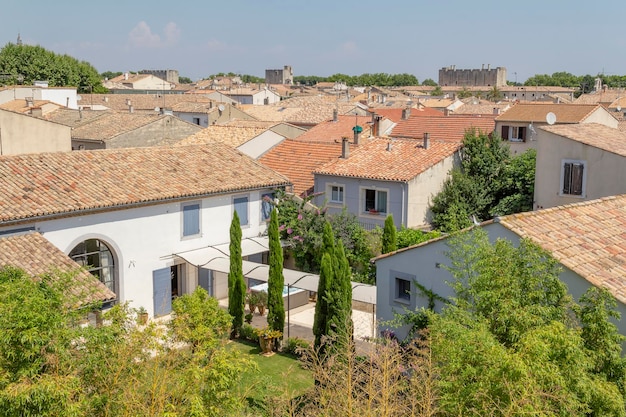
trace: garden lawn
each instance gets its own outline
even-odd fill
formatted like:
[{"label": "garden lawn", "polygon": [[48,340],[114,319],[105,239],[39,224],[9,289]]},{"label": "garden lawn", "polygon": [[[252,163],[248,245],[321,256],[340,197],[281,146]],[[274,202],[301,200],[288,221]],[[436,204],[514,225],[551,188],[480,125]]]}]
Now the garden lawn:
[{"label": "garden lawn", "polygon": [[242,375],[242,380],[238,388],[240,393],[248,400],[248,405],[254,408],[259,407],[263,408],[263,404],[266,398],[287,395],[291,398],[301,395],[315,384],[310,371],[303,369],[299,360],[292,355],[277,353],[272,356],[268,357],[259,354],[261,350],[258,344],[236,340],[229,344],[227,348],[236,350],[244,354],[257,365],[258,369],[248,371]]}]

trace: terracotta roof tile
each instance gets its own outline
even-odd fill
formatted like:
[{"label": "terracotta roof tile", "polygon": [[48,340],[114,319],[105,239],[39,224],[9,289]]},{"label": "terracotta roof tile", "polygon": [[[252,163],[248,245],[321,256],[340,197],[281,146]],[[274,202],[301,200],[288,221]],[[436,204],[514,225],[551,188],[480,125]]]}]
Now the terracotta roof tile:
[{"label": "terracotta roof tile", "polygon": [[327,162],[337,157],[341,156],[342,143],[324,143],[287,139],[282,142],[264,154],[258,161],[287,177],[293,184],[293,192],[297,195],[301,195],[312,192],[314,184],[314,180],[313,171]]},{"label": "terracotta roof tile", "polygon": [[75,127],[72,131],[72,139],[84,139],[105,141],[124,133],[132,131],[158,121],[161,119],[175,117],[170,115],[138,113],[134,113],[111,111],[106,111],[99,117],[95,117]]},{"label": "terracotta roof tile", "polygon": [[347,114],[354,111],[355,104],[339,102],[334,98],[327,98],[323,96],[302,96],[300,97],[293,97],[273,104],[261,106],[257,105],[241,106],[244,111],[259,120],[272,121],[285,121],[296,124],[316,124],[333,118],[333,110],[338,108],[338,114]]},{"label": "terracotta roof tile", "polygon": [[[389,119],[395,123],[401,122],[404,108],[374,108],[370,110],[370,111],[378,115],[383,116]],[[425,107],[419,108],[411,108],[411,117],[435,116],[443,116],[443,112],[439,110],[433,108]]]},{"label": "terracotta roof tile", "polygon": [[214,125],[208,127],[189,137],[178,142],[175,146],[195,145],[202,144],[208,144],[216,141],[224,143],[234,148],[239,146],[251,139],[267,131],[267,128],[257,127],[242,127],[232,126]]},{"label": "terracotta roof tile", "polygon": [[79,107],[102,106],[115,110],[124,111],[128,111],[129,106],[127,101],[129,100],[135,111],[143,111],[152,113],[156,113],[154,108],[172,108],[175,104],[183,102],[209,103],[212,100],[199,94],[195,95],[185,94],[80,94],[81,98],[78,102]]},{"label": "terracotta roof tile", "polygon": [[0,238],[0,267],[10,266],[24,270],[29,276],[38,277],[55,271],[68,272],[77,272],[73,279],[76,284],[73,288],[74,295],[82,296],[84,303],[99,301],[106,301],[116,299],[115,294],[111,291],[95,277],[84,270],[80,266],[38,233],[32,233]]},{"label": "terracotta roof tile", "polygon": [[412,111],[410,118],[406,120],[401,120],[393,129],[390,136],[395,137],[405,137],[419,139],[423,138],[424,133],[429,133],[431,140],[440,141],[447,141],[461,143],[465,134],[468,129],[475,129],[487,133],[493,132],[495,125],[495,115],[460,115],[421,117],[414,116]]},{"label": "terracotta roof tile", "polygon": [[626,157],[626,132],[611,128],[604,125],[593,123],[588,123],[584,124],[549,125],[537,127],[538,128],[570,139],[579,142],[610,152]]},{"label": "terracotta roof tile", "polygon": [[44,119],[71,127],[76,127],[88,123],[93,119],[103,116],[108,111],[76,110],[64,108],[60,108],[44,115]]},{"label": "terracotta roof tile", "polygon": [[228,146],[220,143],[213,143],[209,146],[159,147],[49,153],[0,157],[0,223],[16,223],[32,217],[73,214],[86,210],[109,210],[123,205],[149,203],[164,200],[233,192],[252,188],[287,186],[289,181],[284,177]]},{"label": "terracotta roof tile", "polygon": [[[559,262],[584,278],[594,285],[608,288],[618,300],[626,304],[626,272],[623,268],[626,264],[626,195],[620,195],[574,204],[530,212],[510,215],[500,218],[499,223],[521,236],[529,238],[551,253]],[[547,233],[548,230],[556,230],[556,233]]]},{"label": "terracotta roof tile", "polygon": [[397,139],[375,138],[369,142],[351,149],[348,159],[338,158],[315,170],[314,173],[329,175],[396,181],[407,181],[412,179],[429,168],[451,155],[460,148],[460,144],[455,143],[431,141],[428,149],[424,148],[423,141],[408,139]]},{"label": "terracotta roof tile", "polygon": [[594,111],[602,106],[591,104],[593,105],[583,104],[564,104],[542,103],[527,104],[525,103],[518,103],[496,118],[496,122],[542,122],[546,120],[546,116],[550,111],[556,115],[558,123],[579,123],[583,121]]},{"label": "terracotta roof tile", "polygon": [[341,142],[343,137],[348,137],[352,142],[354,135],[353,129],[356,123],[363,128],[361,135],[363,137],[368,137],[370,134],[370,129],[371,117],[366,116],[344,115],[338,115],[337,121],[330,119],[316,125],[298,137],[297,141],[332,142]]}]

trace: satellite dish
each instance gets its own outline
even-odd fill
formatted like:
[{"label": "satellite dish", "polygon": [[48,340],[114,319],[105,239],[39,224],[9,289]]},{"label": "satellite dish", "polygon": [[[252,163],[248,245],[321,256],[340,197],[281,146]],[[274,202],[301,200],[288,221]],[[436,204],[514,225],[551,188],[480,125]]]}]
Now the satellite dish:
[{"label": "satellite dish", "polygon": [[76,97],[77,101],[78,101],[82,100],[82,96],[81,95],[77,95]]},{"label": "satellite dish", "polygon": [[222,104],[221,103],[218,107],[218,110],[221,112],[223,112],[225,108],[226,107]]},{"label": "satellite dish", "polygon": [[616,109],[618,112],[621,111],[621,106],[618,105],[616,108]]},{"label": "satellite dish", "polygon": [[159,112],[160,110],[160,108],[159,107],[155,107],[154,110],[155,112]]},{"label": "satellite dish", "polygon": [[546,116],[546,121],[549,125],[553,125],[556,121],[556,116],[553,112],[549,112]]}]

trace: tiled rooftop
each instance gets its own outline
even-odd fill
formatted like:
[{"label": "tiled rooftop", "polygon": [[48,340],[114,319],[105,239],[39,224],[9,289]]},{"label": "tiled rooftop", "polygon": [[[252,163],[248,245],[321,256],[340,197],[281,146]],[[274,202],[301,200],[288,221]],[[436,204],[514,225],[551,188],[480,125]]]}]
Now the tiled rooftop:
[{"label": "tiled rooftop", "polygon": [[341,142],[343,137],[348,137],[352,142],[354,135],[353,129],[357,124],[363,128],[361,135],[362,138],[369,137],[371,128],[371,116],[338,115],[336,122],[332,119],[319,123],[297,138],[298,141],[331,142]]},{"label": "tiled rooftop", "polygon": [[233,192],[253,188],[285,186],[289,181],[284,177],[228,146],[220,143],[214,143],[208,146],[130,148],[110,150],[80,151],[8,156],[0,156],[0,224],[18,222],[34,217],[73,214],[86,210],[108,210],[131,204],[148,204],[165,200]]},{"label": "tiled rooftop", "polygon": [[66,272],[78,271],[73,279],[76,285],[71,286],[75,296],[81,297],[83,303],[112,300],[116,298],[115,294],[108,289],[95,277],[84,270],[80,270],[80,266],[38,233],[34,232],[26,234],[0,238],[0,267],[12,266],[23,270],[32,277],[38,277],[55,271]]},{"label": "tiled rooftop", "polygon": [[529,238],[551,253],[559,262],[594,285],[607,288],[620,301],[626,304],[626,194],[601,199],[502,217],[499,223],[520,236]]},{"label": "tiled rooftop", "polygon": [[612,102],[621,96],[625,96],[626,92],[624,89],[614,89],[605,91],[589,93],[580,95],[574,102],[577,104],[589,104],[610,103]]},{"label": "tiled rooftop", "polygon": [[246,127],[230,126],[214,125],[208,127],[185,139],[177,143],[176,146],[207,144],[217,141],[224,143],[234,148],[239,146],[251,139],[261,134],[267,130],[267,128],[257,127]]},{"label": "tiled rooftop", "polygon": [[333,159],[341,156],[342,143],[333,143],[325,142],[323,143],[308,141],[303,142],[298,140],[286,139],[263,155],[258,161],[287,177],[293,184],[293,190],[294,194],[299,195],[312,192],[314,181],[313,170]]},{"label": "tiled rooftop", "polygon": [[138,113],[134,113],[110,111],[106,111],[99,117],[95,117],[86,122],[75,127],[72,131],[72,139],[85,139],[106,141],[123,133],[129,132],[157,121],[164,118],[170,118],[174,116],[169,115]]},{"label": "tiled rooftop", "polygon": [[109,111],[76,110],[64,108],[60,108],[51,112],[50,112],[43,116],[47,120],[68,126],[73,127],[73,128],[89,122],[94,119],[102,116]]},{"label": "tiled rooftop", "polygon": [[81,98],[78,102],[79,107],[84,106],[104,106],[113,110],[128,111],[129,105],[127,104],[129,99],[134,111],[141,112],[157,113],[154,108],[172,108],[175,104],[183,102],[209,103],[211,100],[201,94],[105,94],[80,94]]},{"label": "tiled rooftop", "polygon": [[611,128],[604,125],[593,123],[586,124],[547,125],[538,127],[538,128],[594,147],[626,157],[626,132]]},{"label": "tiled rooftop", "polygon": [[320,174],[394,181],[409,181],[421,173],[445,159],[459,149],[460,144],[456,143],[431,141],[428,149],[424,148],[424,141],[409,139],[397,139],[375,138],[364,144],[350,149],[350,153],[348,159],[338,158],[313,171]]},{"label": "tiled rooftop", "polygon": [[316,124],[332,118],[334,109],[338,109],[338,114],[347,114],[354,111],[355,104],[342,102],[338,102],[335,98],[322,96],[302,96],[300,97],[293,97],[273,104],[261,106],[255,105],[241,106],[244,111],[259,120],[272,121],[285,121],[296,124]]},{"label": "tiled rooftop", "polygon": [[[389,119],[395,123],[401,122],[404,108],[374,108],[370,110],[370,111],[378,115],[383,116]],[[418,108],[410,108],[410,115],[415,117],[430,116],[442,116],[443,112],[434,108],[424,107]]]},{"label": "tiled rooftop", "polygon": [[465,134],[468,129],[475,129],[487,133],[493,132],[495,127],[495,115],[456,115],[432,117],[418,117],[411,114],[408,120],[401,120],[393,129],[390,136],[395,137],[404,137],[422,139],[425,132],[429,133],[431,140],[461,143]]},{"label": "tiled rooftop", "polygon": [[594,111],[601,107],[599,105],[575,104],[568,104],[538,103],[532,104],[518,103],[496,118],[496,122],[545,122],[547,113],[551,112],[556,115],[557,123],[580,123]]}]

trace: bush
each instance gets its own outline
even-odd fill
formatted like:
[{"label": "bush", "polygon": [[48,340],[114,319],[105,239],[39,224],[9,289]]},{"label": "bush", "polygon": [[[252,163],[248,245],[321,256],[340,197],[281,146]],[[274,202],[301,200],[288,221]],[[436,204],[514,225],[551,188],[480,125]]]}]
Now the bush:
[{"label": "bush", "polygon": [[243,324],[239,335],[240,339],[247,340],[256,343],[258,343],[258,336],[256,332],[256,329],[249,324]]},{"label": "bush", "polygon": [[300,357],[302,356],[304,352],[310,348],[310,343],[302,338],[294,337],[292,338],[288,338],[283,347],[282,351],[285,353]]}]

